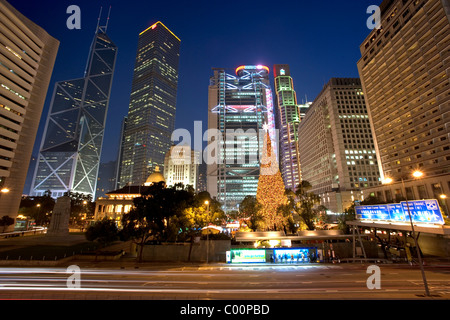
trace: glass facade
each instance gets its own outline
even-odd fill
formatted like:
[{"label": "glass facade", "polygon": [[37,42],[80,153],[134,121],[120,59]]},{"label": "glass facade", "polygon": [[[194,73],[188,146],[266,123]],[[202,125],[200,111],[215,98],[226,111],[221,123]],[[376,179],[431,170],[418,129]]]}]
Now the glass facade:
[{"label": "glass facade", "polygon": [[[216,70],[211,80],[209,92],[210,106],[209,129],[217,129],[220,135],[216,161],[208,161],[208,192],[220,202],[226,211],[238,210],[238,206],[246,196],[256,196],[260,171],[260,153],[264,140],[264,130],[268,130],[270,135],[275,143],[276,135],[273,111],[272,91],[269,82],[269,68],[261,66],[245,66],[237,69],[236,75],[229,74],[224,70]],[[209,142],[214,138],[209,137]]]},{"label": "glass facade", "polygon": [[164,168],[164,159],[172,144],[171,137],[175,127],[176,105],[177,99],[178,73],[180,45],[180,39],[176,36],[162,23],[158,22],[140,34],[134,73],[127,124],[123,139],[120,183],[122,187],[129,183],[135,185],[143,184],[156,167]]},{"label": "glass facade", "polygon": [[45,191],[50,190],[53,197],[61,196],[68,191],[95,196],[96,187],[104,134],[107,113],[117,54],[117,48],[104,31],[103,28],[99,28],[92,45],[84,78],[60,82],[56,83],[50,110],[46,125],[33,181],[32,190],[32,195],[42,195]]},{"label": "glass facade", "polygon": [[295,190],[301,181],[301,173],[299,160],[298,139],[299,139],[297,129],[301,120],[299,106],[298,106],[296,93],[294,89],[293,79],[290,75],[290,70],[288,65],[274,65],[275,89],[277,93],[277,101],[278,123],[277,125],[280,132],[280,170],[282,174],[283,180],[287,189]]}]

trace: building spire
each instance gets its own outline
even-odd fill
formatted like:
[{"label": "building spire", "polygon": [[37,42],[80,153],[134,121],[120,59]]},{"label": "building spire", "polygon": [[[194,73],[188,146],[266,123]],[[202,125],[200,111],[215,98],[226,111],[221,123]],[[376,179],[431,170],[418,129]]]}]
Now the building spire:
[{"label": "building spire", "polygon": [[104,32],[106,33],[109,23],[111,10],[111,6],[110,5],[108,13],[107,20]]},{"label": "building spire", "polygon": [[102,12],[102,6],[100,9],[99,18],[98,16],[98,21],[96,29],[96,33],[98,33],[100,27],[100,23]]},{"label": "building spire", "polygon": [[110,5],[106,22],[106,24],[102,26],[101,27],[100,23],[102,15],[103,8],[101,6],[98,19],[96,31],[96,35],[99,31],[105,33],[106,33],[109,23],[111,11],[111,7]]}]

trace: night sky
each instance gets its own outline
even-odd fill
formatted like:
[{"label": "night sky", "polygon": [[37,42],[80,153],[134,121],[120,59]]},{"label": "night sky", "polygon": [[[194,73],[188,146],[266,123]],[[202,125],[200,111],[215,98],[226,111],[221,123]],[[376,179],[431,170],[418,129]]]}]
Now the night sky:
[{"label": "night sky", "polygon": [[[102,162],[116,160],[117,154],[121,121],[128,111],[134,65],[139,33],[158,21],[162,22],[181,39],[181,46],[176,127],[192,130],[195,121],[203,121],[203,130],[207,129],[208,84],[213,68],[227,68],[234,69],[241,65],[266,65],[272,68],[274,64],[289,64],[299,102],[312,101],[331,77],[359,77],[356,64],[361,56],[359,47],[370,31],[365,24],[370,15],[365,12],[370,5],[381,4],[381,0],[269,1],[215,1],[162,1],[112,0],[108,1],[66,0],[41,0],[37,1],[21,0],[8,0],[14,7],[61,42],[33,154],[37,156],[55,82],[82,78],[101,7],[103,7],[103,25],[111,5],[111,16],[107,33],[119,49],[105,135]],[[81,10],[81,30],[69,30],[65,24],[70,15],[65,12],[70,5],[78,5]]]}]

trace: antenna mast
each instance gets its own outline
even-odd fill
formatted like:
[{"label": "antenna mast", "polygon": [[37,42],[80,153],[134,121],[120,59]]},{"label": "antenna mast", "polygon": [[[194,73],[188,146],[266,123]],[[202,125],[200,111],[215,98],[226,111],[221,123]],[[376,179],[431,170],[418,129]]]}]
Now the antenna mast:
[{"label": "antenna mast", "polygon": [[100,8],[100,12],[99,14],[97,26],[96,31],[97,34],[100,26],[100,21],[102,13],[102,7]]},{"label": "antenna mast", "polygon": [[111,9],[111,5],[109,9],[106,25],[105,28],[105,33],[106,33],[108,26],[110,18]]}]

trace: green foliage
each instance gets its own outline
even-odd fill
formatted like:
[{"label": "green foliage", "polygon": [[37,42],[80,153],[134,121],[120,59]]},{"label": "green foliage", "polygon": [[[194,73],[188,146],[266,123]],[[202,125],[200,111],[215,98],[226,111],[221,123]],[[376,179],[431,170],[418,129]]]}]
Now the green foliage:
[{"label": "green foliage", "polygon": [[119,234],[117,226],[113,220],[105,219],[98,221],[89,227],[88,228],[85,234],[86,239],[93,242],[96,241],[102,245],[103,247],[119,239]]},{"label": "green foliage", "polygon": [[286,192],[288,199],[288,204],[280,209],[283,209],[284,214],[288,216],[288,220],[293,225],[295,214],[299,217],[308,230],[316,230],[316,222],[320,221],[323,217],[322,213],[328,209],[320,204],[321,200],[319,196],[311,192],[309,192],[312,187],[308,181],[302,181],[295,192],[288,190]]},{"label": "green foliage", "polygon": [[51,214],[55,204],[55,200],[51,196],[51,191],[49,190],[44,193],[44,196],[26,197],[22,198],[20,205],[19,214],[29,217],[35,220],[37,225],[45,225],[49,223]]},{"label": "green foliage", "polygon": [[345,223],[348,221],[354,221],[356,218],[355,208],[355,204],[353,203],[350,207],[345,210],[343,214],[339,215],[338,220],[338,229],[342,230],[345,234],[349,234],[350,232],[350,227]]},{"label": "green foliage", "polygon": [[240,210],[240,214],[239,217],[246,220],[248,226],[252,231],[256,231],[259,227],[264,218],[263,217],[260,211],[261,211],[262,206],[254,196],[246,196],[239,206]]},{"label": "green foliage", "polygon": [[190,239],[192,241],[193,237],[197,236],[201,233],[201,229],[211,224],[220,225],[226,222],[227,217],[223,211],[219,202],[209,196],[209,193],[200,193],[194,196],[194,200],[192,206],[187,207],[178,215],[171,217],[171,223],[178,231],[174,240],[179,241],[186,241]]},{"label": "green foliage", "polygon": [[3,232],[5,232],[6,228],[14,224],[15,221],[16,220],[8,216],[3,216],[0,220],[0,226],[3,227]]},{"label": "green foliage", "polygon": [[80,193],[69,192],[65,192],[65,196],[71,197],[71,216],[77,223],[81,223],[80,222],[81,215],[85,213],[89,216],[94,214],[95,210],[95,201],[94,203],[91,195],[87,195]]},{"label": "green foliage", "polygon": [[[204,193],[195,194],[193,189],[182,185],[177,185],[171,188],[166,188],[164,184],[160,183],[151,186],[142,197],[134,199],[134,206],[132,210],[123,216],[122,221],[123,228],[121,231],[121,236],[122,240],[133,240],[140,248],[139,261],[142,261],[142,250],[144,245],[151,240],[160,241],[175,241],[191,239],[204,227],[211,223],[222,223],[226,218],[224,213],[220,208],[220,203],[210,198],[208,193]],[[208,206],[204,203],[208,200]]]}]

